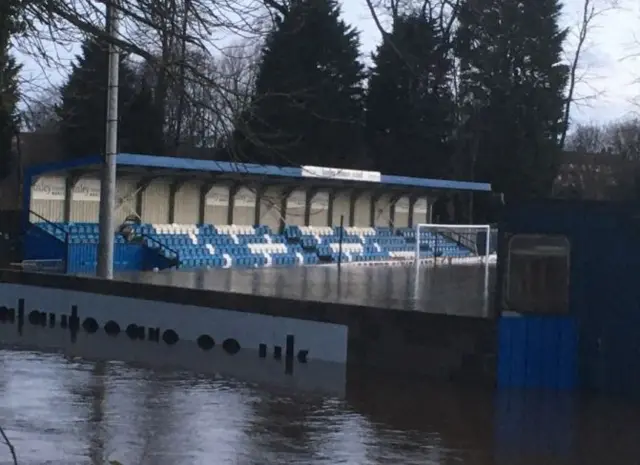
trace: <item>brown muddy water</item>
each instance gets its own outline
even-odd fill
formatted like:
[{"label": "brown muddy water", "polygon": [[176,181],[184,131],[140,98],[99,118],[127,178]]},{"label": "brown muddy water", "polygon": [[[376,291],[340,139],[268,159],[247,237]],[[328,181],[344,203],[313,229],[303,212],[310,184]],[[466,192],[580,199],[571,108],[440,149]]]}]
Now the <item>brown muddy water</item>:
[{"label": "brown muddy water", "polygon": [[417,274],[414,266],[365,266],[343,266],[340,271],[334,266],[245,269],[213,269],[209,270],[118,273],[116,279],[191,288],[205,289],[290,298],[294,299],[341,303],[442,313],[481,316],[488,312],[490,298],[494,284],[495,265],[490,265],[487,282],[484,265],[466,265],[431,267],[422,266]]},{"label": "brown muddy water", "polygon": [[[286,378],[278,374],[256,378],[238,366],[237,375],[220,376],[205,354],[194,345],[156,346],[103,336],[79,337],[73,342],[66,331],[30,327],[20,336],[12,325],[0,325],[0,423],[15,447],[20,464],[101,465],[115,459],[126,465],[278,465],[282,464],[321,465],[349,464],[360,465],[574,465],[640,464],[640,405],[622,401],[584,398],[558,393],[506,392],[437,383],[398,383],[391,379],[315,379],[309,373]],[[323,297],[327,300],[361,299],[372,303],[372,294],[379,295],[378,304],[402,307],[401,294],[414,287],[412,280],[396,270],[390,278],[375,268],[352,272],[351,285],[342,285],[339,297],[334,283],[321,282],[318,272],[308,272],[306,298]],[[173,275],[172,280],[186,286],[191,278],[205,287],[221,286],[241,292],[247,280],[255,286],[246,292],[304,292],[294,284],[288,284],[277,269],[257,277],[236,272],[230,287],[225,273]],[[408,304],[424,311],[438,302],[440,312],[470,312],[474,285],[450,274],[451,297],[421,297]],[[12,464],[8,449],[0,444],[0,464]],[[379,275],[393,283],[368,283]],[[169,280],[169,276],[158,272],[151,280]],[[282,288],[273,290],[279,278]],[[324,289],[333,286],[333,294]]]}]

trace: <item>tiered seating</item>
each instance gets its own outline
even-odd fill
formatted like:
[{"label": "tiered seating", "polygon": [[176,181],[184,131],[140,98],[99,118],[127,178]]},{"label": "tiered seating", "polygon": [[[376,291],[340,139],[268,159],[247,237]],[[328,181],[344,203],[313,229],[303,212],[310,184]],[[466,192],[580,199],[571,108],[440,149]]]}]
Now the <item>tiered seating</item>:
[{"label": "tiered seating", "polygon": [[[44,223],[37,223],[40,228],[63,241],[69,240],[70,243],[84,243],[97,244],[99,241],[99,226],[95,223]],[[121,243],[125,242],[123,237],[120,235],[116,235],[115,238],[116,242]]]},{"label": "tiered seating", "polygon": [[377,251],[372,248],[365,248],[362,239],[357,236],[346,234],[344,231],[341,236],[339,228],[310,226],[304,226],[288,225],[284,231],[284,235],[289,243],[300,245],[306,253],[316,255],[320,261],[325,263],[338,261],[340,254],[340,242],[342,239],[342,261],[355,261],[374,260],[377,256],[382,257],[381,251]]},{"label": "tiered seating", "polygon": [[[374,261],[394,259],[414,259],[416,251],[415,229],[411,228],[405,228],[397,230],[387,227],[346,227],[341,231],[339,227],[335,228],[306,226],[287,226],[285,230],[285,237],[289,241],[301,244],[305,250],[315,250],[322,262],[336,262],[340,254],[340,244],[342,240],[342,261]],[[422,230],[420,242],[420,256],[425,257],[440,256],[465,257],[470,255],[470,251],[452,240],[442,235]]]},{"label": "tiered seating", "polygon": [[[427,231],[421,230],[420,235],[419,242],[421,253],[430,256],[440,256],[457,258],[470,256],[472,251],[461,245],[444,235],[431,231]],[[408,243],[412,244],[414,251],[416,240],[416,230],[412,228],[402,228],[397,231]]]},{"label": "tiered seating", "polygon": [[377,227],[375,228],[357,228],[361,230],[366,230],[363,235],[365,243],[369,244],[376,248],[387,252],[387,256],[393,259],[413,259],[415,255],[414,247],[407,243],[407,241],[402,237],[394,234],[394,232],[391,228],[385,227]]},{"label": "tiered seating", "polygon": [[[415,258],[416,234],[414,228],[402,228],[395,230],[388,227],[324,227],[287,225],[282,234],[276,234],[267,226],[173,224],[141,224],[133,226],[135,239],[148,249],[154,249],[163,257],[171,259],[177,258],[182,268],[213,267],[217,268],[310,265],[321,263],[335,263],[340,259],[344,262],[367,262],[404,259],[409,260]],[[41,228],[56,237],[77,244],[98,244],[98,224],[84,223],[40,223]],[[450,238],[432,231],[421,231],[419,245],[421,256],[426,257],[438,256],[465,257],[472,255],[470,251]],[[127,241],[118,233],[115,240],[121,244]]]},{"label": "tiered seating", "polygon": [[[25,240],[25,255],[34,259],[51,258],[54,252],[57,259],[66,263],[66,268],[69,273],[90,273],[95,272],[98,259],[99,225],[94,223],[47,223],[43,222],[37,224],[29,231]],[[150,257],[144,254],[143,247],[139,244],[129,244],[121,234],[115,234],[114,263],[114,269],[120,271],[130,271],[142,269],[145,265],[151,267],[165,267],[171,265],[161,256]],[[40,236],[34,231],[44,231],[51,236]],[[50,237],[55,237],[59,241],[49,242]]]},{"label": "tiered seating", "polygon": [[139,226],[139,231],[147,236],[147,245],[151,247],[161,247],[161,244],[175,251],[181,262],[183,268],[218,267],[253,267],[305,265],[319,263],[317,253],[305,251],[299,243],[288,244],[284,236],[275,234],[266,226],[225,225],[221,226],[205,225],[164,225],[152,224]]}]

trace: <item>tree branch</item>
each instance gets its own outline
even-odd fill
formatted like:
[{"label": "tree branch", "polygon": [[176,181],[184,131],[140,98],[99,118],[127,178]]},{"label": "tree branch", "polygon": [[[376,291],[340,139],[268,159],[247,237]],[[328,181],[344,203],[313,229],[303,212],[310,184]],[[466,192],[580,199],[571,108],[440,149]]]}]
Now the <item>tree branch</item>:
[{"label": "tree branch", "polygon": [[14,465],[18,465],[17,455],[16,454],[15,449],[13,445],[7,436],[3,428],[0,425],[0,434],[2,438],[4,443],[6,444],[10,451]]},{"label": "tree branch", "polygon": [[597,0],[583,0],[581,16],[578,26],[576,47],[573,57],[570,62],[569,73],[569,80],[565,105],[563,114],[562,131],[559,142],[560,148],[564,148],[569,127],[571,110],[573,105],[576,101],[575,95],[577,86],[582,80],[578,73],[583,53],[587,44],[588,37],[595,25],[597,18],[618,7],[616,0],[606,0],[606,3],[600,8],[596,7]]}]

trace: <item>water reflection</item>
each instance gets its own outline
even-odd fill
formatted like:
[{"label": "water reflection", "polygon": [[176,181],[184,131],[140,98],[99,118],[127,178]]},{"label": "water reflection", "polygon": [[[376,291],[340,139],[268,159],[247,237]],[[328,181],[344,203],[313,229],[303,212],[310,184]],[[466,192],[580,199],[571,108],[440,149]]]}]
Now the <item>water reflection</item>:
[{"label": "water reflection", "polygon": [[[21,336],[12,325],[0,325],[0,419],[18,452],[21,465],[60,464],[104,464],[108,458],[139,465],[262,465],[279,464],[330,465],[338,464],[383,465],[395,463],[405,465],[599,465],[611,463],[635,464],[640,456],[640,406],[611,400],[581,398],[559,393],[504,392],[438,383],[398,384],[394,380],[307,373],[285,376],[279,365],[234,366],[228,356],[220,359],[187,343],[169,347],[81,333],[74,343],[64,330],[26,326]],[[416,289],[412,268],[344,268],[339,281],[333,268],[307,268],[292,270],[259,270],[251,273],[223,270],[199,273],[157,273],[140,278],[158,283],[273,295],[282,293],[300,298],[343,301],[402,308]],[[419,278],[415,308],[431,311],[436,303],[442,312],[470,313],[482,290],[482,273],[475,267],[442,268]],[[0,447],[0,463],[8,463],[8,451]]]},{"label": "water reflection", "polygon": [[414,266],[382,267],[344,267],[339,274],[336,267],[269,268],[248,270],[222,269],[187,271],[170,271],[154,273],[119,273],[116,279],[182,287],[218,290],[228,290],[233,292],[271,296],[279,296],[296,299],[346,303],[350,304],[465,315],[487,315],[495,267],[490,267],[489,284],[485,282],[485,265],[460,265],[435,268],[422,267],[417,276]]},{"label": "water reflection", "polygon": [[507,392],[500,393],[496,396],[495,407],[496,412],[495,443],[497,463],[510,464],[522,457],[527,459],[521,463],[536,463],[555,464],[572,463],[574,459],[575,441],[575,407],[576,399],[569,394],[561,392]]},{"label": "water reflection", "polygon": [[[344,463],[361,465],[418,464],[506,465],[636,463],[640,448],[636,433],[640,427],[640,406],[608,400],[579,398],[555,393],[503,392],[437,383],[399,384],[387,379],[349,378],[344,396],[317,391],[306,391],[260,382],[246,382],[209,373],[194,373],[193,352],[171,359],[170,368],[165,367],[166,354],[143,355],[137,352],[147,345],[127,346],[131,359],[145,360],[136,364],[105,360],[90,360],[92,354],[106,356],[124,355],[123,350],[93,349],[80,337],[72,349],[70,341],[59,346],[61,353],[49,353],[24,348],[39,341],[27,332],[23,339],[12,338],[13,349],[0,349],[0,419],[18,451],[21,464],[103,464],[107,457],[129,464],[157,465],[224,464],[295,464],[324,465]],[[2,341],[12,339],[5,326],[0,326]],[[8,452],[0,448],[0,463],[6,463]]]}]

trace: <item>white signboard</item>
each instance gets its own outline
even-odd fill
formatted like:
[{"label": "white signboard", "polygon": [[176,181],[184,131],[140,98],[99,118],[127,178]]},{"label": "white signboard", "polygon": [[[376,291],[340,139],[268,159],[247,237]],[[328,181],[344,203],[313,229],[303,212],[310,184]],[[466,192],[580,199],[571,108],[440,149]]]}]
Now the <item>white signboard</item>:
[{"label": "white signboard", "polygon": [[229,203],[229,188],[225,186],[213,186],[207,194],[205,201],[207,206],[218,206],[227,207]]},{"label": "white signboard", "polygon": [[408,197],[400,197],[395,204],[395,212],[398,213],[408,213],[409,211],[410,202]]},{"label": "white signboard", "polygon": [[[110,321],[116,322],[123,329],[132,324],[148,328],[159,328],[161,333],[170,329],[178,334],[181,341],[196,341],[204,334],[218,342],[234,338],[243,348],[235,357],[234,363],[241,364],[238,360],[259,360],[257,348],[264,343],[267,347],[284,346],[289,334],[295,335],[295,347],[308,353],[308,370],[321,361],[341,364],[344,371],[347,360],[348,327],[343,325],[258,314],[215,308],[182,305],[160,301],[153,301],[50,288],[0,283],[0,305],[15,309],[21,299],[27,313],[35,309],[55,315],[55,321],[59,322],[62,315],[68,316],[74,304],[81,320],[92,318],[103,328]],[[307,375],[313,372],[304,370]]]},{"label": "white signboard", "polygon": [[65,177],[39,177],[32,187],[32,199],[37,200],[65,200]]},{"label": "white signboard", "polygon": [[100,200],[100,189],[101,185],[100,180],[96,179],[80,179],[76,184],[73,190],[72,195],[72,200],[76,201],[99,202]]},{"label": "white signboard", "polygon": [[301,166],[303,177],[332,179],[341,180],[376,182],[381,182],[381,173],[379,172],[353,170],[347,169],[333,168],[310,166]]},{"label": "white signboard", "polygon": [[306,193],[303,191],[293,191],[289,196],[287,200],[287,209],[304,209],[306,206]]},{"label": "white signboard", "polygon": [[249,189],[245,188],[240,188],[237,192],[234,198],[234,207],[255,207],[255,193]]},{"label": "white signboard", "polygon": [[428,205],[427,200],[426,198],[420,198],[418,199],[417,199],[414,205],[414,213],[427,213],[428,209]]}]

